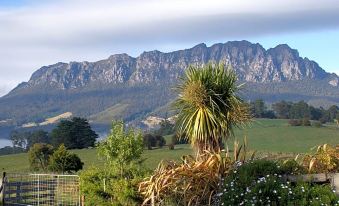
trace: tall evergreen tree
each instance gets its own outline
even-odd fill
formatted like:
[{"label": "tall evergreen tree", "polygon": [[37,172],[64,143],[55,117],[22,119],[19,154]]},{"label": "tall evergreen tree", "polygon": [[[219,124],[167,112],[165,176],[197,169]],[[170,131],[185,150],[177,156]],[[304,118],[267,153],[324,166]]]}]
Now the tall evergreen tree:
[{"label": "tall evergreen tree", "polygon": [[52,144],[56,147],[60,146],[59,145],[63,144],[69,149],[78,149],[90,147],[93,147],[98,136],[95,132],[95,131],[92,130],[90,125],[86,119],[77,117],[75,117],[70,120],[64,120],[60,122],[57,126],[51,133]]}]

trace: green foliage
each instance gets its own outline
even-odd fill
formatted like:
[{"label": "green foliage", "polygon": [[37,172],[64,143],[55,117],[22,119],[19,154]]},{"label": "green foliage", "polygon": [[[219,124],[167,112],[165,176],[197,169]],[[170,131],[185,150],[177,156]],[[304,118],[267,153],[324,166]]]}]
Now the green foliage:
[{"label": "green foliage", "polygon": [[12,140],[13,147],[18,147],[24,149],[24,150],[27,149],[27,146],[29,134],[28,132],[22,132],[15,130],[11,132],[10,137],[11,142]]},{"label": "green foliage", "polygon": [[12,142],[14,148],[20,148],[23,150],[27,150],[35,144],[38,143],[43,143],[50,144],[48,132],[41,130],[31,131],[33,132],[15,130],[13,131],[12,131],[10,135],[10,139]]},{"label": "green foliage", "polygon": [[7,155],[14,154],[23,153],[27,150],[24,150],[24,149],[20,147],[16,147],[6,146],[7,147],[0,148],[0,156],[3,155]]},{"label": "green foliage", "polygon": [[82,185],[82,192],[87,198],[86,205],[119,205],[123,206],[127,205],[140,205],[141,199],[137,191],[137,185],[145,175],[147,172],[140,159],[143,149],[143,145],[141,133],[130,129],[126,131],[122,121],[114,121],[112,125],[112,129],[107,138],[98,144],[98,153],[105,161],[105,167],[102,169],[92,168],[83,172],[81,175]]},{"label": "green foliage", "polygon": [[164,120],[160,122],[160,128],[158,130],[154,131],[154,134],[157,135],[161,136],[170,135],[174,133],[175,132],[174,125],[175,124],[173,124],[168,120]]},{"label": "green foliage", "polygon": [[149,150],[152,150],[154,146],[155,147],[161,148],[166,145],[166,141],[164,137],[160,135],[155,135],[148,133],[147,133],[142,136],[144,147],[145,147]]},{"label": "green foliage", "polygon": [[152,134],[146,133],[148,134],[144,134],[142,138],[143,138],[143,143],[145,148],[146,147],[149,149],[147,150],[152,150],[152,146],[153,148],[156,144],[156,140],[155,138]]},{"label": "green foliage", "polygon": [[126,178],[122,178],[113,171],[107,171],[107,167],[105,170],[92,167],[82,172],[80,176],[81,182],[81,193],[86,196],[85,204],[90,206],[103,205],[101,206],[110,205],[117,205],[121,206],[138,205],[142,202],[142,198],[139,195],[137,191],[138,183],[144,178],[147,173],[143,170],[138,169],[135,165],[130,170],[134,170],[133,175]]},{"label": "green foliage", "polygon": [[247,107],[237,94],[240,88],[236,83],[238,78],[232,69],[225,69],[222,64],[218,65],[209,64],[201,68],[191,66],[187,70],[181,82],[177,87],[179,95],[175,101],[174,106],[178,112],[178,116],[177,125],[180,133],[186,133],[192,145],[196,148],[198,153],[202,152],[206,150],[212,151],[216,151],[220,150],[222,139],[226,139],[232,134],[234,127],[246,122],[249,118]]},{"label": "green foliage", "polygon": [[93,147],[98,136],[91,128],[91,127],[87,120],[83,118],[75,117],[71,119],[73,120],[62,120],[57,126],[51,133],[51,137],[53,145],[57,147],[62,144],[63,144],[69,149],[80,149],[84,148]]},{"label": "green foliage", "polygon": [[295,160],[291,159],[289,159],[282,162],[281,162],[280,166],[280,170],[281,170],[283,174],[289,174],[294,175],[299,174],[303,174],[307,173],[307,170],[302,166]]},{"label": "green foliage", "polygon": [[278,164],[272,161],[266,160],[255,160],[255,161],[245,164],[240,167],[232,173],[229,175],[229,179],[238,179],[237,182],[241,187],[246,187],[246,186],[251,184],[252,182],[258,178],[268,176],[266,175],[273,174],[281,174],[282,172],[279,168]]},{"label": "green foliage", "polygon": [[73,173],[78,171],[82,169],[84,164],[77,155],[70,152],[66,150],[66,148],[62,143],[56,151],[50,156],[49,163],[48,169],[52,171],[64,174],[65,173]]},{"label": "green foliage", "polygon": [[290,119],[288,122],[290,126],[302,126],[302,121],[298,119]]},{"label": "green foliage", "polygon": [[123,174],[126,166],[127,166],[140,158],[143,151],[143,143],[142,136],[140,132],[135,132],[132,128],[126,131],[124,127],[124,123],[121,121],[113,121],[111,132],[105,140],[101,141],[98,145],[98,153],[100,157],[104,158],[109,166],[117,166],[120,174]]},{"label": "green foliage", "polygon": [[267,109],[267,107],[265,103],[262,99],[258,99],[254,101],[251,101],[250,104],[251,105],[249,105],[252,116],[256,118],[275,118],[273,111]]},{"label": "green foliage", "polygon": [[53,146],[43,143],[35,143],[30,149],[28,153],[29,162],[30,166],[31,169],[36,171],[40,170],[47,171],[48,169],[49,162],[49,158],[50,156],[53,152],[54,151]]},{"label": "green foliage", "polygon": [[[307,183],[297,183],[295,186],[288,182],[284,182],[281,173],[282,172],[274,162],[270,163],[266,161],[254,161],[256,162],[245,164],[232,172],[234,173],[222,181],[220,193],[217,195],[221,197],[221,204],[224,205],[294,205],[302,206],[313,205],[334,205],[338,204],[339,199],[328,185],[314,185]],[[242,179],[246,177],[246,181]],[[248,175],[254,175],[251,177]]]},{"label": "green foliage", "polygon": [[[300,101],[295,103],[291,102],[281,101],[282,102],[277,102],[272,105],[272,107],[278,118],[287,119],[316,120],[322,122],[320,123],[333,122],[339,115],[339,108],[335,105],[331,106],[327,110],[321,107],[320,108],[316,108],[312,106],[309,105],[303,101]],[[304,122],[303,125],[306,126],[310,126],[310,122]]]},{"label": "green foliage", "polygon": [[163,136],[159,135],[156,135],[155,138],[156,142],[156,146],[159,148],[161,148],[166,145],[166,141]]},{"label": "green foliage", "polygon": [[321,122],[319,121],[314,121],[312,124],[312,126],[317,127],[319,128],[323,126]]}]

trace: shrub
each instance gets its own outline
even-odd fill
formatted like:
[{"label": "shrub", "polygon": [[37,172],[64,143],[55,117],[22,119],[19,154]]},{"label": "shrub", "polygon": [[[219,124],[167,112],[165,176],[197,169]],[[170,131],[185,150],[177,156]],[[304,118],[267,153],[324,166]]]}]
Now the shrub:
[{"label": "shrub", "polygon": [[168,145],[169,149],[170,150],[174,150],[175,145],[172,143]]},{"label": "shrub", "polygon": [[49,170],[60,173],[73,173],[78,171],[82,169],[84,164],[76,154],[71,153],[65,149],[67,148],[63,145],[63,144],[59,146],[59,148],[50,156],[49,165]]},{"label": "shrub", "polygon": [[129,169],[134,170],[128,178],[120,178],[120,175],[113,170],[92,167],[86,170],[80,174],[81,184],[81,192],[85,197],[85,205],[93,206],[98,205],[102,206],[115,205],[124,205],[128,206],[133,205],[141,205],[142,199],[138,192],[138,184],[145,176],[147,174],[146,171],[136,167]]},{"label": "shrub", "polygon": [[122,177],[129,165],[134,163],[134,162],[139,160],[143,151],[143,142],[142,137],[140,132],[137,132],[132,129],[126,131],[124,127],[124,123],[121,121],[115,121],[112,125],[112,129],[110,133],[107,138],[98,144],[98,152],[99,156],[103,158],[106,162],[107,166],[117,168]]},{"label": "shrub", "polygon": [[324,173],[335,172],[339,172],[339,151],[335,148],[330,146],[330,145],[325,144],[323,145],[318,146],[316,152],[313,154],[308,154],[304,156],[303,161],[302,163],[305,168],[307,168],[310,173],[319,173],[326,172]]},{"label": "shrub", "polygon": [[311,126],[311,123],[309,119],[308,118],[304,118],[300,121],[302,121],[302,126]]},{"label": "shrub", "polygon": [[[222,181],[220,192],[216,195],[220,197],[220,204],[223,205],[296,205],[300,206],[313,205],[336,205],[339,200],[328,185],[314,185],[307,183],[297,183],[295,186],[288,182],[284,182],[282,176],[283,169],[282,171],[276,163],[260,160],[240,166],[239,168],[234,170],[227,178]],[[295,164],[291,162],[290,164]]]},{"label": "shrub", "polygon": [[122,121],[113,122],[111,133],[108,135],[107,139],[98,144],[98,154],[102,157],[105,162],[105,168],[91,168],[81,173],[82,188],[81,189],[86,198],[85,203],[87,205],[137,205],[141,204],[142,200],[138,192],[138,183],[145,177],[148,172],[142,164],[141,155],[143,151],[143,145],[141,133],[137,132],[132,129],[126,131]]},{"label": "shrub", "polygon": [[319,121],[314,121],[312,125],[312,126],[317,127],[318,127],[318,128],[323,126],[321,122]]},{"label": "shrub", "polygon": [[235,170],[230,174],[228,178],[231,179],[237,179],[238,177],[238,184],[243,187],[245,187],[250,184],[255,180],[259,178],[264,177],[267,175],[272,174],[282,174],[282,170],[280,169],[278,164],[272,161],[266,160],[256,160],[243,165],[236,170]]},{"label": "shrub", "polygon": [[155,137],[151,134],[144,134],[142,138],[143,138],[143,143],[145,148],[146,147],[149,149],[147,150],[152,150],[152,147],[154,147],[156,143],[156,141]]},{"label": "shrub", "polygon": [[285,160],[285,161],[281,163],[280,168],[283,174],[293,174],[291,175],[299,174],[303,174],[307,172],[308,171],[295,160],[291,159],[288,160]]},{"label": "shrub", "polygon": [[253,182],[245,187],[239,185],[238,180],[240,179],[233,179],[224,183],[223,186],[222,192],[218,194],[221,198],[221,204],[224,205],[296,205],[300,206],[319,205],[334,205],[338,204],[339,199],[328,185],[312,185],[308,183],[297,183],[295,186],[288,182],[284,182],[276,173],[272,175],[268,175],[264,177],[258,178]]},{"label": "shrub", "polygon": [[30,166],[31,169],[36,171],[40,170],[47,171],[48,169],[50,155],[52,154],[54,150],[52,145],[47,144],[43,143],[35,143],[30,149],[28,153],[29,160]]},{"label": "shrub", "polygon": [[162,204],[169,204],[170,202],[175,205],[204,205],[209,203],[213,194],[215,194],[218,189],[218,183],[221,176],[226,174],[232,165],[232,161],[228,158],[224,158],[219,154],[205,153],[202,157],[196,160],[189,156],[186,156],[182,164],[178,164],[174,162],[169,162],[160,164],[151,177],[140,183],[139,188],[140,193],[144,196],[145,199],[143,203],[145,205],[151,204],[155,205]]},{"label": "shrub", "polygon": [[302,125],[302,121],[297,119],[290,119],[288,122],[290,126],[301,126]]},{"label": "shrub", "polygon": [[166,146],[166,141],[163,136],[157,135],[156,137],[155,135],[156,145],[158,148],[162,148],[165,144]]}]

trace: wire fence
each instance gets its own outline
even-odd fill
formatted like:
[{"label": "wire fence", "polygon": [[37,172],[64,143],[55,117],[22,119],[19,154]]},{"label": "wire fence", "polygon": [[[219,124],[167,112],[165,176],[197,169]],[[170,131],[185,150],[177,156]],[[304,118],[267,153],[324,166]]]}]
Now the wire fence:
[{"label": "wire fence", "polygon": [[50,206],[50,205],[57,206],[62,205],[77,206],[81,206],[80,195],[80,185],[79,176],[75,175],[63,175],[41,174],[15,174],[11,173],[6,175],[4,183],[4,201],[5,205],[9,205],[13,204],[18,205],[27,205]]}]

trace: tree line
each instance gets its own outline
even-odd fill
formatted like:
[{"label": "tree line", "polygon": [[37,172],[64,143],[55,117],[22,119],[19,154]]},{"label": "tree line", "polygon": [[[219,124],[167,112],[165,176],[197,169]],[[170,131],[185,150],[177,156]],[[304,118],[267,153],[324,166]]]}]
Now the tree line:
[{"label": "tree line", "polygon": [[294,102],[283,101],[277,102],[271,105],[270,110],[266,104],[263,100],[259,99],[249,103],[249,106],[252,116],[256,118],[267,118],[290,119],[306,119],[319,121],[321,123],[332,122],[336,119],[339,119],[339,106],[333,105],[327,109],[321,107],[317,108],[308,104],[304,101]]},{"label": "tree line", "polygon": [[13,148],[19,148],[24,151],[28,151],[34,144],[39,143],[50,144],[57,149],[63,143],[67,149],[79,149],[91,147],[95,145],[96,140],[99,136],[92,129],[89,123],[85,118],[75,117],[69,120],[63,120],[58,123],[55,129],[54,129],[49,133],[43,130],[29,131],[23,131],[15,130],[11,133],[10,138],[12,142]]}]

